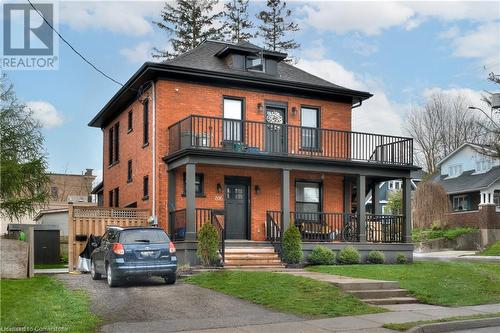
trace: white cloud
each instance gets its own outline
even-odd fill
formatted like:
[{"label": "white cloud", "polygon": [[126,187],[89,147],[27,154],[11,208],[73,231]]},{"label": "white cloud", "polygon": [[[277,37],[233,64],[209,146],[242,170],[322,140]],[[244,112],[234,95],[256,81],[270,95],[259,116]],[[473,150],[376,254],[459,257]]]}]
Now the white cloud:
[{"label": "white cloud", "polygon": [[82,2],[68,1],[60,2],[60,23],[69,25],[73,29],[80,31],[90,29],[103,30],[135,36],[140,36],[148,34],[153,31],[153,25],[151,21],[154,19],[159,19],[161,10],[164,6],[164,2],[156,1],[144,1],[140,2],[134,1],[117,2],[107,1],[88,1]]},{"label": "white cloud", "polygon": [[309,3],[302,8],[302,11],[306,13],[306,23],[311,26],[321,31],[333,31],[342,34],[352,31],[358,31],[368,35],[374,35],[378,34],[384,29],[404,24],[415,14],[412,9],[399,2],[336,2],[321,2]]},{"label": "white cloud", "polygon": [[483,93],[479,91],[474,90],[467,88],[455,87],[449,88],[434,87],[425,89],[422,93],[423,97],[427,98],[434,94],[438,93],[453,98],[460,96],[464,97],[469,102],[471,106],[479,107],[483,109],[487,109],[488,105],[482,100]]},{"label": "white cloud", "polygon": [[429,18],[433,18],[448,22],[460,20],[469,20],[477,22],[486,22],[496,20],[500,17],[500,7],[496,1],[486,1],[482,2],[472,1],[459,2],[455,1],[417,1],[407,2],[377,1],[368,2],[356,1],[348,2],[336,1],[307,3],[301,9],[306,15],[304,20],[306,24],[321,31],[332,31],[340,34],[355,31],[368,35],[376,35],[389,28],[400,26],[408,30],[413,29]]},{"label": "white cloud", "polygon": [[50,128],[57,127],[63,124],[63,119],[56,109],[51,103],[44,101],[30,101],[25,104],[33,113],[33,117],[40,122],[41,125],[45,128]]},{"label": "white cloud", "polygon": [[323,59],[313,60],[301,59],[297,65],[300,68],[331,82],[353,89],[368,91],[374,94],[374,96],[363,102],[362,106],[353,110],[353,130],[398,135],[402,135],[402,118],[404,114],[404,108],[391,102],[383,90],[382,84],[376,79],[360,75],[348,70],[338,63],[332,60]]},{"label": "white cloud", "polygon": [[469,31],[464,34],[456,36],[452,38],[452,44],[454,48],[454,55],[458,57],[473,58],[479,59],[482,65],[498,65],[500,58],[500,23],[493,22],[481,25],[476,29]]},{"label": "white cloud", "polygon": [[124,48],[120,50],[120,54],[126,58],[130,63],[141,63],[152,60],[151,52],[153,47],[152,43],[148,42],[142,42],[131,48]]}]

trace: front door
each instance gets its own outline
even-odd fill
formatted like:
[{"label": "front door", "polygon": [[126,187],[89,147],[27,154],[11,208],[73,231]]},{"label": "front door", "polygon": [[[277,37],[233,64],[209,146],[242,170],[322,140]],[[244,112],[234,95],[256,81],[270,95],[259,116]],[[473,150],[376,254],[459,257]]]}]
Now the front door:
[{"label": "front door", "polygon": [[266,106],[266,116],[265,114],[266,128],[265,133],[266,151],[272,153],[283,153],[287,151],[287,145],[286,132],[287,132],[285,115],[286,111],[285,107],[270,106]]},{"label": "front door", "polygon": [[225,214],[224,221],[226,232],[226,239],[248,239],[248,185],[242,184],[226,183],[225,190]]}]

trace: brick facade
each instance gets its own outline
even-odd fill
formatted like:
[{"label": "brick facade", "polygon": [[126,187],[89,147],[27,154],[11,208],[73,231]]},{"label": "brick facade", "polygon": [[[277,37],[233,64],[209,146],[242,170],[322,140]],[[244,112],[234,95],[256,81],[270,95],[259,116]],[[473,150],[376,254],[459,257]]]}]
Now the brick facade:
[{"label": "brick facade", "polygon": [[[246,90],[167,80],[158,80],[155,85],[156,103],[156,152],[155,156],[156,168],[156,215],[161,226],[167,229],[167,211],[168,181],[167,170],[163,157],[168,154],[168,127],[178,121],[190,115],[199,115],[223,117],[223,96],[239,97],[244,99],[244,120],[264,121],[264,112],[258,112],[256,104],[268,101],[279,101],[287,104],[287,124],[300,125],[300,105],[314,106],[320,108],[320,127],[344,130],[351,130],[351,104],[317,99],[304,98],[281,94],[274,94],[251,90]],[[143,147],[143,105],[136,100],[103,129],[103,156],[104,206],[109,207],[109,190],[120,187],[120,208],[137,201],[137,208],[152,208],[153,178],[152,174],[153,140],[152,92],[150,88],[141,98],[149,98],[149,145]],[[251,203],[251,231],[252,239],[264,239],[265,210],[280,210],[280,170],[260,170],[213,167],[205,165],[197,165],[197,172],[204,173],[206,198],[196,198],[196,207],[223,208],[224,200],[216,200],[216,183],[224,184],[224,175],[252,177]],[[301,173],[291,171],[291,209],[295,208],[295,179],[308,179],[323,180],[323,211],[341,212],[343,199],[342,188],[342,176]],[[108,166],[109,130],[116,122],[120,122],[120,155],[118,163]],[[185,199],[181,197],[184,171],[181,167],[176,173],[176,208],[183,208]],[[142,200],[143,176],[149,176],[149,200]],[[127,160],[133,160],[133,182],[127,182]],[[127,132],[128,111],[133,113],[133,131]],[[262,192],[256,196],[253,186],[258,184]],[[292,113],[293,106],[298,112]]]}]

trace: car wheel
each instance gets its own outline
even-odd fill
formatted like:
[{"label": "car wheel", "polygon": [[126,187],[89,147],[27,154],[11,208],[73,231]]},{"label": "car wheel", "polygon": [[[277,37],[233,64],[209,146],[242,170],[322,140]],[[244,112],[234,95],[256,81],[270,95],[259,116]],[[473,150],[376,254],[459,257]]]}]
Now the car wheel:
[{"label": "car wheel", "polygon": [[118,279],[115,275],[115,273],[112,268],[108,265],[106,266],[107,282],[110,288],[111,287],[117,287],[119,282]]},{"label": "car wheel", "polygon": [[169,285],[175,284],[176,280],[176,274],[174,273],[170,274],[169,274],[165,276],[164,277],[165,283]]},{"label": "car wheel", "polygon": [[94,280],[100,280],[101,278],[101,274],[96,272],[96,265],[94,261],[91,261],[91,272],[90,270],[91,278]]}]

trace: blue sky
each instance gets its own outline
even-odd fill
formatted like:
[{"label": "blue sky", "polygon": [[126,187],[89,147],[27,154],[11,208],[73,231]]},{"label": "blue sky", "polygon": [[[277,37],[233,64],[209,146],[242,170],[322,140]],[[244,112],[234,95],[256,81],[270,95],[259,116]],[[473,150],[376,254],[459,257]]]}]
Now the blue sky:
[{"label": "blue sky", "polygon": [[[294,18],[303,29],[294,36],[303,46],[292,54],[300,58],[298,66],[335,83],[372,92],[376,95],[353,113],[354,129],[381,133],[404,134],[403,124],[408,110],[422,102],[431,92],[436,91],[451,95],[461,94],[469,98],[472,104],[478,104],[481,92],[485,90],[493,91],[495,87],[485,79],[490,71],[500,73],[500,3],[494,2],[294,2],[289,4],[294,10]],[[59,49],[59,69],[54,71],[11,71],[7,73],[15,87],[18,97],[30,106],[43,124],[50,171],[79,173],[86,168],[93,168],[99,173],[102,168],[102,135],[100,129],[86,127],[88,122],[120,87],[95,72],[61,42]],[[151,21],[158,18],[163,2],[82,2],[67,1],[59,3],[59,31],[78,49],[113,78],[125,82],[149,56],[151,46],[168,47],[168,36],[154,27]],[[250,5],[254,13],[264,6],[265,2],[257,1]]]}]

